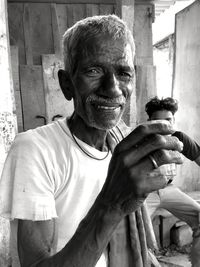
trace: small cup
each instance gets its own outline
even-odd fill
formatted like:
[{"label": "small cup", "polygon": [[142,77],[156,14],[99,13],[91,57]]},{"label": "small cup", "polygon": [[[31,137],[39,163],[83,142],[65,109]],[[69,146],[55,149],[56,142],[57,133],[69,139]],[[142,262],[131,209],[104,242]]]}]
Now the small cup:
[{"label": "small cup", "polygon": [[177,173],[177,167],[175,163],[171,163],[169,164],[165,164],[160,166],[152,171],[150,175],[151,177],[153,176],[162,175],[166,177],[168,181],[168,184],[170,184],[173,180]]}]

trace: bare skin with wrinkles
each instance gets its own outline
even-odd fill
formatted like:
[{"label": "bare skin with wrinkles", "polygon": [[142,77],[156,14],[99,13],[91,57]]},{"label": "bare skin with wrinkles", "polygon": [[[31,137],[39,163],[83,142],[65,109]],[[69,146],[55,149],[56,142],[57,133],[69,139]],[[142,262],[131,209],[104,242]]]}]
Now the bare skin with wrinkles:
[{"label": "bare skin with wrinkles", "polygon": [[[18,250],[22,267],[73,267],[91,267],[95,265],[108,243],[114,230],[120,221],[128,214],[134,211],[142,204],[148,193],[166,186],[167,178],[161,173],[154,174],[152,162],[147,156],[152,153],[159,166],[163,164],[171,163],[182,164],[182,158],[179,152],[182,150],[182,144],[176,137],[166,136],[174,132],[173,126],[166,122],[160,122],[152,124],[139,126],[134,130],[121,142],[115,148],[109,167],[105,184],[85,218],[81,222],[77,230],[71,239],[61,251],[52,256],[54,244],[55,228],[55,221],[51,220],[39,222],[35,222],[24,220],[19,220],[18,233]],[[124,38],[114,40],[111,36],[102,36],[102,38],[94,38],[90,44],[90,50],[87,43],[82,44],[82,52],[79,56],[75,71],[71,74],[64,70],[59,71],[60,84],[65,97],[69,100],[73,97],[75,104],[75,110],[74,115],[69,122],[69,129],[80,139],[101,151],[108,150],[106,139],[108,130],[115,126],[120,119],[125,109],[126,104],[129,100],[135,84],[134,61],[132,50],[128,40]]]}]

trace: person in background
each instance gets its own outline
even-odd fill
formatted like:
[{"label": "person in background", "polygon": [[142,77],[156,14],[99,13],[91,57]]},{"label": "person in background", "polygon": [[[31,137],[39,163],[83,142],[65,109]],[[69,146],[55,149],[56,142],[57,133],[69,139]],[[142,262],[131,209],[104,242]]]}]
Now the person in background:
[{"label": "person in background", "polygon": [[[162,208],[166,209],[178,218],[184,221],[190,225],[193,230],[193,237],[192,258],[192,262],[193,266],[200,266],[200,205],[194,200],[189,196],[183,192],[178,188],[171,184],[165,188],[158,191],[159,201],[157,205]],[[145,106],[145,110],[148,116],[148,120],[152,121],[156,120],[165,120],[169,121],[173,126],[175,122],[175,114],[178,110],[178,101],[170,97],[160,99],[156,96],[149,101]],[[200,146],[196,142],[183,132],[179,131],[175,131],[172,135],[178,138],[183,144],[183,149],[181,152],[184,156],[190,160],[195,162],[200,167]]]},{"label": "person in background", "polygon": [[[141,125],[133,130],[127,127],[121,119],[135,85],[134,57],[135,51],[133,36],[123,21],[114,15],[88,17],[80,21],[66,31],[63,38],[64,69],[58,72],[59,80],[62,91],[66,99],[74,101],[74,112],[70,117],[60,119],[52,123],[17,135],[6,160],[0,183],[0,213],[5,217],[11,220],[11,226],[13,267],[19,266],[50,267],[95,267],[146,267],[151,266],[148,250],[148,224],[145,220],[145,199],[150,192],[164,188],[167,184],[167,177],[161,172],[155,172],[155,157],[157,166],[169,163],[182,164],[182,144],[176,137],[168,136],[174,132],[173,126],[167,122],[160,122],[149,125]],[[162,155],[159,159],[157,154]]]}]

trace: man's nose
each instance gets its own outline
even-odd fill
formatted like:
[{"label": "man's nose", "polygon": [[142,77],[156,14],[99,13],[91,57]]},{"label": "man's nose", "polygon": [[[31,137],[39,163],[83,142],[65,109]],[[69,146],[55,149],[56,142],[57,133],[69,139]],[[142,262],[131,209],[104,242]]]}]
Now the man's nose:
[{"label": "man's nose", "polygon": [[122,94],[120,86],[120,83],[118,79],[116,74],[112,73],[110,73],[106,75],[105,74],[102,88],[103,92],[103,94],[109,97],[116,97]]}]

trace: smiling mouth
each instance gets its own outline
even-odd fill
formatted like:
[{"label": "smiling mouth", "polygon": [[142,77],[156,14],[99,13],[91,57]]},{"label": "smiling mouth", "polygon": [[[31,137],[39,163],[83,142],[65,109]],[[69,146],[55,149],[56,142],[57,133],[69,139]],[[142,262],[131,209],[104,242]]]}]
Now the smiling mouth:
[{"label": "smiling mouth", "polygon": [[120,108],[122,106],[117,105],[119,106],[112,106],[98,105],[94,105],[94,107],[98,110],[100,110],[113,111]]}]

